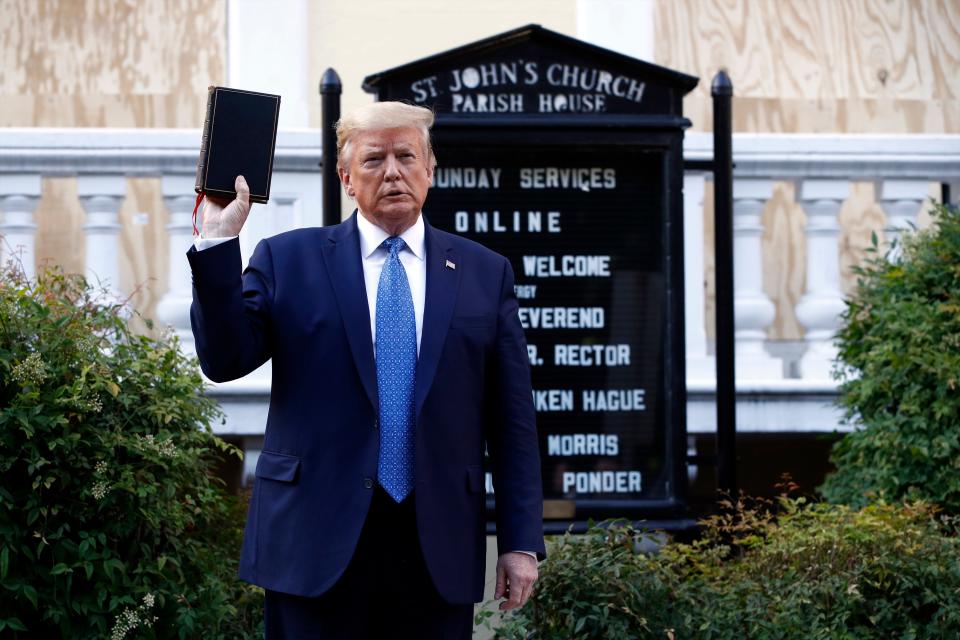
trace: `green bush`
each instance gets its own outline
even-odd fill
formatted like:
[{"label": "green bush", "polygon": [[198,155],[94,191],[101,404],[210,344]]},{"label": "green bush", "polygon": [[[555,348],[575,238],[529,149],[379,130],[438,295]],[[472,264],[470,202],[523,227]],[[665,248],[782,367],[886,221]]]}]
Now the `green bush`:
[{"label": "green bush", "polygon": [[727,503],[728,511],[704,521],[702,538],[692,544],[668,543],[653,555],[636,552],[642,534],[622,524],[593,528],[584,536],[565,535],[552,543],[534,595],[526,608],[504,617],[497,633],[499,638],[556,640],[578,638],[688,640],[692,639],[771,640],[882,638],[940,639],[960,637],[960,542],[954,520],[936,517],[932,507],[919,503],[904,506],[874,505],[856,511],[844,505],[808,504],[801,499],[781,498],[776,516],[767,504]]},{"label": "green bush", "polygon": [[255,589],[241,584],[235,576],[244,506],[239,499],[228,495],[213,470],[222,455],[239,455],[239,451],[213,435],[208,424],[219,416],[215,403],[201,394],[202,384],[196,365],[180,353],[174,338],[151,339],[131,332],[118,307],[79,278],[48,270],[33,283],[8,266],[0,278],[0,620],[0,635],[36,638],[233,638],[256,637],[261,600]]},{"label": "green bush", "polygon": [[857,428],[836,444],[831,457],[837,469],[820,489],[827,500],[859,506],[874,500],[924,499],[935,503],[952,513],[960,513],[960,267],[960,210],[940,205],[936,209],[931,229],[906,235],[898,257],[874,255],[858,272],[858,287],[848,301],[838,336],[842,403],[848,422]]}]

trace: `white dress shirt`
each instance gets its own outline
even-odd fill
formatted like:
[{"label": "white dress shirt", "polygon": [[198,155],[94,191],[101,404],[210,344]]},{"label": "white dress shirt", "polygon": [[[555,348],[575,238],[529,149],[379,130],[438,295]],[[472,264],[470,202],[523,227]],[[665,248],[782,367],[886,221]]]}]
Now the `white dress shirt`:
[{"label": "white dress shirt", "polygon": [[[399,252],[398,256],[406,274],[412,297],[415,315],[417,350],[418,355],[420,350],[425,302],[426,277],[425,246],[425,233],[422,215],[418,215],[417,222],[400,235],[406,246]],[[357,220],[364,277],[371,324],[371,330],[374,346],[376,345],[376,312],[377,296],[381,272],[389,252],[381,243],[390,236],[386,231],[372,223],[358,212]]]}]

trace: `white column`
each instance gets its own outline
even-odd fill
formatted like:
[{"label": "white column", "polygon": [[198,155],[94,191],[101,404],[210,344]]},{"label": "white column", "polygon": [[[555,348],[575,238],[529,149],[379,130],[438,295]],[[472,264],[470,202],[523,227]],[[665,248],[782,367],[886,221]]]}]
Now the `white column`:
[{"label": "white column", "polygon": [[846,179],[810,179],[800,182],[798,190],[800,202],[807,217],[806,232],[806,290],[796,308],[797,318],[806,330],[807,349],[800,362],[800,376],[806,380],[830,380],[832,364],[838,352],[833,339],[839,325],[839,317],[845,307],[840,286],[839,251],[838,245],[840,230],[838,215],[844,201],[850,193],[850,182]]},{"label": "white column", "polygon": [[733,186],[733,233],[735,305],[736,373],[737,379],[762,380],[783,378],[783,365],[779,359],[771,357],[764,349],[767,328],[775,319],[775,307],[763,291],[762,227],[761,216],[766,203],[773,194],[773,180],[764,178],[735,178]]},{"label": "white column", "polygon": [[121,174],[78,176],[77,181],[79,200],[86,213],[86,222],[83,226],[86,236],[86,277],[95,285],[99,283],[117,295],[119,291],[119,249],[118,237],[121,229],[118,214],[126,193],[126,177]]},{"label": "white column", "polygon": [[684,176],[684,257],[686,372],[687,380],[713,380],[715,376],[715,359],[708,355],[705,325],[705,312],[703,203],[704,197],[705,177],[703,173],[686,172]]},{"label": "white column", "polygon": [[35,241],[37,226],[34,222],[34,214],[42,193],[42,177],[38,174],[0,174],[0,211],[3,217],[0,225],[0,261],[5,262],[12,258],[19,262],[25,275],[32,279],[35,275]]},{"label": "white column", "polygon": [[[898,245],[902,232],[915,227],[918,215],[924,200],[929,197],[930,181],[926,180],[906,179],[885,179],[878,182],[876,193],[879,202],[886,216],[886,222],[884,228],[884,244],[888,247],[896,241]],[[895,258],[899,255],[899,250],[895,248],[890,257]]]},{"label": "white column", "polygon": [[285,0],[281,4],[271,0],[227,0],[227,19],[228,86],[282,95],[279,122],[280,129],[308,127],[309,100],[317,100],[317,79],[309,79],[310,42],[309,23],[309,0]]},{"label": "white column", "polygon": [[191,276],[186,253],[193,244],[193,225],[192,214],[196,199],[193,176],[183,176],[162,176],[161,191],[166,205],[169,211],[169,223],[165,226],[168,233],[168,290],[158,303],[157,312],[158,320],[170,326],[179,338],[184,352],[195,355],[195,345],[189,315],[192,296]]}]

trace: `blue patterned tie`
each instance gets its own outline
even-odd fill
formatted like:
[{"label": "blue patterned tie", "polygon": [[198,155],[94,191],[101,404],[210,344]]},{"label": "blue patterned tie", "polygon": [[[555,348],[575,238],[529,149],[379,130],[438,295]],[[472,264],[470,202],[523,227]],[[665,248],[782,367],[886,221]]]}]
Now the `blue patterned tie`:
[{"label": "blue patterned tie", "polygon": [[382,244],[389,252],[382,269],[378,287],[376,310],[376,362],[380,407],[380,451],[378,467],[379,482],[393,499],[400,502],[412,491],[414,482],[413,473],[414,451],[413,433],[414,425],[414,384],[417,353],[415,316],[412,297],[405,271],[397,254],[406,245],[400,237],[389,237]]}]

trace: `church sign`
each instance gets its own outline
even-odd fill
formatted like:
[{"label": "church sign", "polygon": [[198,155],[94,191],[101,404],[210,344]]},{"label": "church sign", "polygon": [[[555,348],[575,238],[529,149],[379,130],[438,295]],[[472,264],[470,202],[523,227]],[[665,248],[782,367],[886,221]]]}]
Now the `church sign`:
[{"label": "church sign", "polygon": [[616,111],[617,105],[615,98],[639,104],[643,98],[646,83],[622,74],[616,75],[605,69],[553,62],[541,69],[539,61],[514,58],[451,70],[442,75],[436,74],[415,81],[410,84],[413,100],[420,103],[435,100],[448,100],[449,113],[595,113]]},{"label": "church sign", "polygon": [[698,79],[639,61],[532,25],[365,78],[364,87],[382,100],[402,100],[432,108],[437,115],[433,136],[438,165],[424,211],[431,225],[475,240],[508,257],[514,270],[520,318],[526,332],[541,451],[546,516],[558,526],[592,517],[677,517],[683,512],[686,478],[685,380],[683,343],[682,168],[682,97],[695,86]]}]

